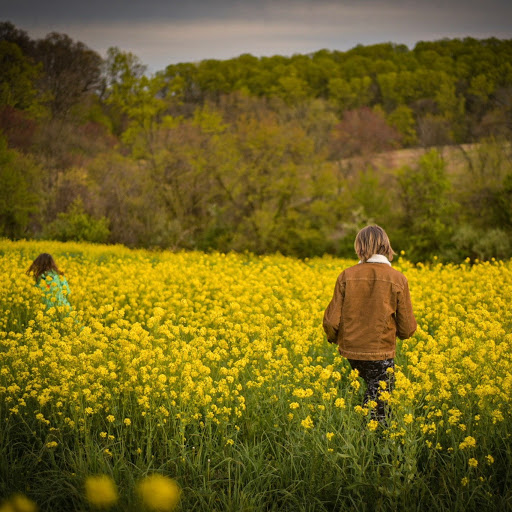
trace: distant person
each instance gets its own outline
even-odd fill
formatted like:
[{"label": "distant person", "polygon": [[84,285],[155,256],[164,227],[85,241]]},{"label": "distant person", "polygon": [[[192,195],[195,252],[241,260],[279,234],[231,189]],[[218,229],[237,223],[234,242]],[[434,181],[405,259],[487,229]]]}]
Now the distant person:
[{"label": "distant person", "polygon": [[36,286],[42,290],[43,294],[43,300],[47,310],[55,306],[70,306],[68,299],[70,293],[70,289],[67,281],[63,273],[58,268],[51,254],[43,253],[36,258],[27,271],[27,275],[33,275]]},{"label": "distant person", "polygon": [[390,262],[395,254],[386,233],[380,226],[371,225],[362,229],[356,236],[354,247],[360,260],[358,264],[344,270],[339,276],[336,283],[333,297],[324,314],[323,325],[329,343],[336,343],[340,354],[347,358],[352,368],[357,370],[367,385],[363,406],[371,400],[377,403],[376,410],[372,410],[372,418],[386,424],[386,408],[384,402],[378,398],[381,390],[380,381],[386,382],[386,391],[392,391],[394,383],[394,360],[396,349],[396,337],[407,339],[413,335],[417,327],[413,312],[407,278],[402,273],[392,268]]}]

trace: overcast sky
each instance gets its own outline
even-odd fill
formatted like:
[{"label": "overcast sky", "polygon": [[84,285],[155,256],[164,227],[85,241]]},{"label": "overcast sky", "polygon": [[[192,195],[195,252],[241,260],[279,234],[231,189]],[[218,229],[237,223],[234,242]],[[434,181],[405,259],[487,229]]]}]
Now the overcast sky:
[{"label": "overcast sky", "polygon": [[34,38],[40,38],[53,31],[65,33],[105,56],[108,47],[113,46],[135,53],[151,72],[162,70],[170,63],[198,61],[209,58],[225,59],[247,53],[257,56],[280,54],[309,53],[323,48],[347,50],[359,44],[367,45],[382,42],[403,43],[412,48],[417,41],[469,36],[477,38],[495,37],[512,39],[512,0],[45,0],[0,0],[0,21],[10,21]]}]

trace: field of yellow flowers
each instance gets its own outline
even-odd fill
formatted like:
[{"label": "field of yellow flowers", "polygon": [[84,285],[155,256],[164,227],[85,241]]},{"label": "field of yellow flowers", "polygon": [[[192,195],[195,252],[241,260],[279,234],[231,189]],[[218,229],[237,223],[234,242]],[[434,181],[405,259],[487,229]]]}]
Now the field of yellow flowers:
[{"label": "field of yellow flowers", "polygon": [[[419,328],[413,338],[398,344],[395,391],[387,397],[394,413],[387,427],[378,426],[361,405],[364,384],[325,339],[320,322],[339,272],[356,261],[318,258],[303,261],[276,255],[180,253],[135,251],[118,246],[0,241],[0,511],[128,510],[263,511],[512,510],[512,417],[512,261],[412,265],[402,258],[392,264],[407,276]],[[24,272],[40,252],[50,252],[69,281],[71,310],[59,306],[46,311],[39,290]],[[169,482],[175,489],[165,498]]]}]

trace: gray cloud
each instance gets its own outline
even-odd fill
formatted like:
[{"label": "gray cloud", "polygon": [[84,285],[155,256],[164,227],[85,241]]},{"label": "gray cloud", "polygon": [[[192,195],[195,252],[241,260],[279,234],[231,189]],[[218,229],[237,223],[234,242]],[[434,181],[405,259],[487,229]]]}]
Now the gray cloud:
[{"label": "gray cloud", "polygon": [[103,54],[109,46],[118,46],[124,50],[133,52],[154,71],[165,68],[166,64],[210,58],[228,58],[244,53],[263,55],[305,53],[324,48],[346,50],[358,44],[371,44],[387,41],[411,45],[420,40],[432,40],[447,37],[512,37],[512,3],[507,0],[489,0],[485,4],[479,0],[265,0],[200,0],[175,2],[160,0],[133,2],[118,0],[93,0],[71,4],[70,0],[30,1],[5,2],[0,0],[2,17],[11,21],[34,37],[42,37],[51,31],[64,32],[88,45]]},{"label": "gray cloud", "polygon": [[508,0],[427,0],[187,0],[94,0],[82,1],[62,0],[0,0],[2,16],[25,20],[30,23],[72,22],[80,20],[85,23],[92,23],[110,21],[153,21],[158,20],[179,21],[202,20],[224,20],[254,17],[270,20],[274,15],[285,16],[289,19],[309,17],[317,18],[328,12],[338,13],[345,10],[353,12],[381,12],[385,10],[404,10],[409,12],[444,11],[463,15],[473,12],[483,17],[483,21],[495,14],[495,18],[510,23],[510,19],[503,19],[504,14],[512,14],[512,3]]}]

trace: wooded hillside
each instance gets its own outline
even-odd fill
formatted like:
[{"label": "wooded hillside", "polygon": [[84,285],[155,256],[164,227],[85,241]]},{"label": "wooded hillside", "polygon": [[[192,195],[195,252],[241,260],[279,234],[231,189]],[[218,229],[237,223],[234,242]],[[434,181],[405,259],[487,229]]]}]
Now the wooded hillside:
[{"label": "wooded hillside", "polygon": [[[351,255],[354,233],[369,221],[385,226],[397,250],[405,250],[413,260],[505,257],[512,256],[512,40],[468,38],[417,43],[413,49],[391,43],[358,47],[346,52],[322,50],[310,55],[262,57],[247,55],[224,61],[211,60],[173,65],[151,76],[136,56],[112,47],[105,59],[82,43],[56,32],[36,41],[8,21],[0,24],[0,236],[45,238],[121,243],[131,246],[211,250],[250,250],[258,253],[278,251],[303,257],[320,254]],[[395,155],[401,149],[418,156],[406,163],[374,155]],[[441,148],[452,145],[458,157],[455,166]]]}]

